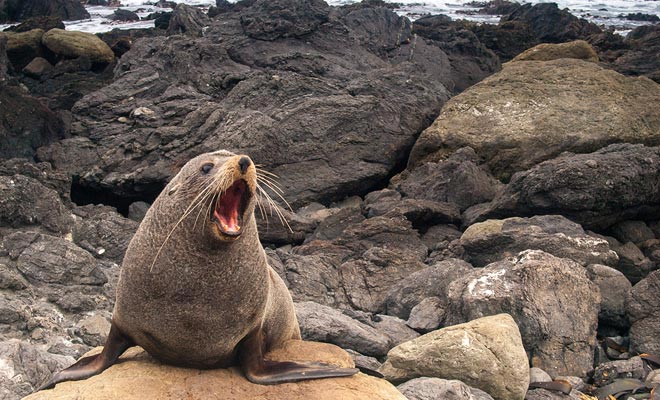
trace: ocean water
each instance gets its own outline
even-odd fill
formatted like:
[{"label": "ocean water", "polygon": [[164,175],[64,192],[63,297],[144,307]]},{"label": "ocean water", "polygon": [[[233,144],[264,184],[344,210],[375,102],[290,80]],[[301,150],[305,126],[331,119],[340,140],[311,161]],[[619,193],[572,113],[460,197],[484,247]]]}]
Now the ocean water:
[{"label": "ocean water", "polygon": [[[560,8],[566,8],[575,15],[608,28],[613,28],[616,32],[624,35],[635,27],[649,23],[634,21],[628,21],[618,16],[630,13],[640,13],[651,14],[660,16],[660,0],[554,0]],[[486,23],[495,23],[499,22],[499,16],[481,15],[473,13],[478,9],[464,5],[470,0],[436,0],[430,1],[408,0],[385,0],[389,2],[396,2],[403,6],[395,12],[413,19],[429,14],[444,14],[456,19],[466,19]],[[110,21],[108,18],[117,8],[97,6],[87,6],[92,19],[80,21],[64,21],[68,30],[76,30],[95,33],[108,31],[117,28],[124,29],[153,27],[153,20],[124,23]],[[154,6],[155,0],[120,0],[123,8],[136,12],[142,19],[154,12],[171,10]],[[208,7],[215,4],[215,0],[176,0],[187,4]],[[353,0],[325,0],[331,5],[344,5],[357,2]],[[535,0],[522,1],[533,4],[551,1]],[[8,26],[0,24],[0,30]]]}]

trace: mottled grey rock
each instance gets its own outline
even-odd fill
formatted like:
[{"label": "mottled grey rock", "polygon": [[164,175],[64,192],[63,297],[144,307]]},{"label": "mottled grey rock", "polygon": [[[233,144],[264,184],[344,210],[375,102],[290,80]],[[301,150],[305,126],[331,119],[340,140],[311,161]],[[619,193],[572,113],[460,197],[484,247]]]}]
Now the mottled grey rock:
[{"label": "mottled grey rock", "polygon": [[484,167],[478,165],[478,157],[471,148],[462,148],[451,154],[446,158],[435,162],[427,162],[415,168],[409,168],[392,180],[391,186],[401,192],[404,196],[419,199],[453,203],[462,211],[475,204],[491,201],[503,186],[500,182],[493,178]]},{"label": "mottled grey rock", "polygon": [[182,34],[195,37],[203,36],[204,32],[204,27],[210,23],[208,16],[201,10],[183,3],[178,3],[169,20],[169,24],[167,30],[167,36],[171,35]]},{"label": "mottled grey rock", "polygon": [[[451,380],[423,377],[412,379],[396,387],[406,396],[407,400],[436,400],[440,399],[447,400],[474,400],[478,398],[472,394],[473,389],[468,386],[464,383],[458,380]],[[489,394],[487,397],[478,397],[481,399],[493,399]]]},{"label": "mottled grey rock", "polygon": [[[650,216],[659,214],[660,187],[654,184],[660,179],[660,147],[646,147],[640,144],[613,144],[592,153],[582,154],[565,153],[551,160],[540,163],[526,171],[515,174],[505,189],[490,203],[485,206],[475,206],[465,211],[463,218],[465,225],[491,218],[501,218],[511,216],[524,216],[546,214],[561,214],[589,229],[605,229],[618,221],[634,219],[645,219]],[[654,117],[660,122],[660,117]]]},{"label": "mottled grey rock", "polygon": [[144,217],[150,206],[150,204],[142,201],[138,201],[130,204],[128,211],[128,218],[139,223]]},{"label": "mottled grey rock", "polygon": [[390,339],[376,329],[353,319],[343,314],[338,310],[312,302],[301,302],[296,304],[296,313],[301,329],[303,339],[308,340],[332,343],[344,348],[351,349],[368,356],[384,356],[390,348]]},{"label": "mottled grey rock", "polygon": [[549,374],[540,368],[536,367],[532,367],[531,369],[530,367],[530,383],[539,382],[548,382],[552,381],[552,379]]},{"label": "mottled grey rock", "polygon": [[108,312],[102,314],[98,314],[82,319],[78,324],[76,328],[77,334],[83,341],[86,345],[93,347],[102,346],[105,342],[110,330],[111,325],[110,321],[111,317]]},{"label": "mottled grey rock", "polygon": [[421,335],[406,325],[406,322],[398,318],[386,315],[372,314],[361,311],[349,310],[343,310],[342,312],[346,315],[360,322],[372,327],[389,338],[389,347],[391,348],[397,345],[420,336]]},{"label": "mottled grey rock", "polygon": [[353,360],[357,368],[365,368],[373,371],[377,371],[381,366],[383,364],[374,357],[367,356],[355,351],[351,349],[345,349],[350,356]]},{"label": "mottled grey rock", "polygon": [[630,220],[626,221],[621,221],[610,228],[611,234],[622,243],[631,242],[639,246],[643,241],[651,240],[656,238],[653,232],[644,221],[633,221]]},{"label": "mottled grey rock", "polygon": [[390,201],[387,199],[367,205],[366,209],[370,217],[391,214],[400,214],[405,216],[416,228],[443,223],[456,223],[460,222],[460,212],[457,206],[452,203],[421,199],[404,198],[406,199],[395,201]]},{"label": "mottled grey rock", "polygon": [[[495,399],[522,400],[529,384],[529,371],[528,362],[518,328],[510,315],[501,314],[474,320],[468,323],[448,327],[429,333],[411,341],[401,344],[390,351],[381,371],[388,380],[406,380],[419,377],[434,377],[446,379],[461,379],[467,384],[484,390]],[[398,376],[391,376],[387,368],[392,368],[402,374]]]},{"label": "mottled grey rock", "polygon": [[413,307],[406,323],[409,327],[423,333],[429,332],[438,328],[444,319],[446,308],[446,300],[438,297],[426,297]]},{"label": "mottled grey rock", "polygon": [[643,360],[638,356],[625,360],[617,360],[604,363],[597,366],[594,371],[593,380],[596,386],[601,387],[613,383],[616,379],[633,378],[643,380],[645,379],[648,372],[645,368]]},{"label": "mottled grey rock", "polygon": [[516,254],[521,251],[530,249],[541,250],[559,257],[570,259],[583,265],[597,263],[616,266],[618,261],[616,253],[611,250],[607,241],[586,234],[581,226],[559,215],[544,215],[527,218],[514,217],[501,220],[490,220],[472,225],[461,235],[461,244],[472,264],[478,267],[482,267],[488,264]]},{"label": "mottled grey rock", "polygon": [[424,299],[430,297],[436,297],[442,299],[446,298],[449,286],[452,281],[466,275],[472,270],[472,266],[466,262],[458,259],[449,259],[435,264],[420,271],[414,273],[393,285],[389,290],[385,301],[386,305],[387,313],[404,319],[408,318],[413,307],[417,305]]},{"label": "mottled grey rock", "polygon": [[626,313],[626,299],[632,286],[629,280],[619,271],[613,268],[598,264],[591,264],[586,268],[590,280],[598,285],[601,295],[601,305],[599,315],[599,320],[601,324],[606,324],[617,328],[624,332],[629,327],[629,323]]},{"label": "mottled grey rock", "polygon": [[660,270],[656,270],[638,283],[631,289],[627,302],[627,310],[629,319],[631,324],[630,335],[630,350],[641,353],[660,354],[660,316],[657,311],[660,307]]},{"label": "mottled grey rock", "polygon": [[121,263],[128,245],[138,227],[138,223],[130,219],[124,217],[110,207],[89,205],[82,207],[78,207],[74,209],[74,217],[75,221],[73,231],[73,241],[82,248],[88,251],[97,258],[107,259],[121,265]]},{"label": "mottled grey rock", "polygon": [[611,246],[613,250],[617,253],[619,260],[617,268],[620,271],[634,284],[638,282],[658,267],[655,263],[645,256],[643,252],[632,242],[628,242],[624,244],[617,243]]},{"label": "mottled grey rock", "polygon": [[315,231],[306,239],[309,241],[317,239],[320,240],[331,240],[340,236],[344,231],[344,230],[353,225],[358,224],[365,220],[361,210],[349,207],[346,208],[336,209],[329,215],[321,221]]},{"label": "mottled grey rock", "polygon": [[279,38],[296,37],[301,37],[310,33],[317,29],[320,24],[327,21],[330,9],[323,0],[306,0],[302,1],[284,0],[259,0],[241,16],[241,25],[245,33],[250,37],[257,39],[271,41]]},{"label": "mottled grey rock", "polygon": [[[585,376],[592,367],[593,354],[596,343],[596,332],[600,302],[600,294],[597,285],[588,279],[584,267],[571,260],[556,257],[539,250],[527,250],[512,258],[490,264],[482,269],[476,269],[470,274],[453,282],[450,286],[448,294],[449,307],[446,314],[445,325],[460,323],[485,316],[505,312],[510,313],[517,322],[532,366],[541,368],[551,375],[572,375]],[[575,302],[575,296],[579,294],[581,301]]]}]

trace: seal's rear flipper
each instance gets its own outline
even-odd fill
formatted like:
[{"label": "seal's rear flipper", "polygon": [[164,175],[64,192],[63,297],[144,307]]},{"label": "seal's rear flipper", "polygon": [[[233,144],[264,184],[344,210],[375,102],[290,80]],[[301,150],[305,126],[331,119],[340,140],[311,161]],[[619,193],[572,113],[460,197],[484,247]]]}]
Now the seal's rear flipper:
[{"label": "seal's rear flipper", "polygon": [[98,374],[116,362],[120,355],[124,353],[126,349],[134,345],[132,341],[121,333],[113,323],[102,352],[96,355],[83,358],[68,368],[54,374],[49,381],[40,387],[37,391],[53,388],[57,383],[67,381],[82,380],[92,376]]},{"label": "seal's rear flipper", "polygon": [[240,347],[239,354],[241,366],[248,380],[257,384],[268,385],[322,378],[343,377],[352,376],[359,372],[358,368],[343,368],[319,362],[299,362],[266,360],[264,357],[264,343],[265,343],[263,331],[257,330],[248,336],[243,342]]},{"label": "seal's rear flipper", "polygon": [[247,379],[252,382],[257,384],[268,385],[322,378],[341,377],[351,376],[360,371],[356,368],[342,368],[327,364],[319,363],[279,362],[275,361],[265,360],[254,368],[249,368],[253,366],[244,366]]}]

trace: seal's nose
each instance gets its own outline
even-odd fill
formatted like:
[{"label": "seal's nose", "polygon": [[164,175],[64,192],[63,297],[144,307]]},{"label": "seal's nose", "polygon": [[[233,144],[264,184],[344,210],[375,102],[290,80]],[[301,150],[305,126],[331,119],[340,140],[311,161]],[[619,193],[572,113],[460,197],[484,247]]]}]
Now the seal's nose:
[{"label": "seal's nose", "polygon": [[247,170],[251,164],[251,160],[247,157],[244,156],[239,159],[238,163],[242,174],[245,174]]}]

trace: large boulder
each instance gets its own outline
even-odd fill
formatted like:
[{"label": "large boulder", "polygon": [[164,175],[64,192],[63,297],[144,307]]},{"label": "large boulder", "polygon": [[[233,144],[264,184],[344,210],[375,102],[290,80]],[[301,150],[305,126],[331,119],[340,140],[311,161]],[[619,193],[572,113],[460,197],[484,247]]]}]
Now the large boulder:
[{"label": "large boulder", "polygon": [[[515,174],[505,189],[490,203],[475,206],[467,210],[463,216],[465,225],[491,218],[501,218],[511,216],[525,216],[550,213],[563,215],[590,229],[604,229],[620,221],[632,219],[644,219],[658,214],[660,201],[660,186],[656,185],[660,177],[660,147],[646,147],[642,145],[624,144],[614,144],[593,153],[585,154],[565,154],[552,160],[544,162],[526,171]],[[649,136],[649,140],[653,140],[660,135]]]},{"label": "large boulder", "polygon": [[510,315],[500,314],[441,329],[404,343],[389,351],[386,362],[381,369],[387,379],[406,380],[421,377],[434,377],[446,379],[459,379],[469,385],[483,390],[497,400],[522,400],[529,384],[529,371],[528,362],[518,328]]},{"label": "large boulder", "polygon": [[544,251],[558,257],[570,259],[584,265],[595,263],[617,266],[619,260],[617,255],[610,247],[606,240],[587,235],[581,226],[561,216],[555,215],[546,215],[527,218],[514,217],[501,220],[489,220],[469,226],[461,237],[461,243],[470,262],[478,268],[514,255],[524,250],[532,249]]},{"label": "large boulder", "polygon": [[199,9],[180,2],[176,7],[172,13],[167,30],[167,35],[182,34],[193,36],[202,36],[203,34],[204,27],[209,24],[209,18],[204,12]]},{"label": "large boulder", "polygon": [[306,0],[302,1],[286,0],[259,0],[241,15],[241,25],[245,33],[250,37],[256,39],[270,41],[280,38],[295,37],[301,37],[311,33],[317,29],[320,24],[328,20],[330,8],[323,0]]},{"label": "large boulder", "polygon": [[587,61],[598,62],[598,55],[592,46],[584,40],[578,40],[570,42],[557,44],[543,43],[531,48],[516,56],[512,61],[549,61],[562,58],[582,59]]},{"label": "large boulder", "polygon": [[542,368],[552,376],[565,375],[586,376],[592,367],[601,297],[597,286],[589,280],[584,267],[570,260],[556,257],[539,250],[527,250],[512,258],[489,265],[453,282],[449,289],[449,305],[445,320],[445,325],[461,323],[485,316],[508,312],[517,323],[532,366]]},{"label": "large boulder", "polygon": [[615,269],[604,265],[596,264],[592,264],[587,267],[587,272],[590,279],[599,286],[601,297],[601,305],[599,315],[599,330],[605,331],[605,328],[613,328],[619,332],[624,332],[629,326],[628,317],[626,311],[626,302],[632,286],[629,280],[619,271]]},{"label": "large boulder", "polygon": [[[209,398],[220,394],[224,394],[235,400],[245,400],[258,398],[279,399],[320,399],[324,398],[343,399],[405,400],[405,397],[386,381],[362,374],[346,378],[331,378],[266,386],[254,384],[246,380],[238,368],[202,370],[174,367],[158,363],[139,348],[135,348],[122,355],[122,362],[112,366],[101,374],[82,381],[65,382],[57,385],[54,389],[35,393],[27,397],[28,400],[60,400],[80,398],[82,392],[85,397],[103,398],[144,399],[145,393],[154,398]],[[311,342],[290,341],[281,349],[276,350],[269,355],[271,359],[280,360],[324,362],[344,367],[352,367],[353,363],[349,355],[341,349],[331,345]]]},{"label": "large boulder", "polygon": [[107,44],[95,35],[89,33],[76,31],[68,31],[55,28],[45,33],[42,38],[42,43],[55,54],[64,58],[70,58],[87,57],[94,63],[111,63],[114,59],[114,54]]},{"label": "large boulder", "polygon": [[660,353],[660,317],[657,311],[660,307],[660,270],[651,273],[633,287],[627,300],[627,310],[631,325],[630,334],[631,348],[634,352],[656,354]]},{"label": "large boulder", "polygon": [[29,18],[47,16],[55,16],[65,20],[78,20],[90,18],[90,15],[79,0],[74,0],[7,0],[0,3],[0,22],[11,21],[22,21]]},{"label": "large boulder", "polygon": [[655,81],[660,83],[660,24],[656,24],[640,26],[629,33],[626,37],[623,43],[625,50],[615,52],[616,56],[609,64],[612,68],[621,73],[629,75],[644,75]]},{"label": "large boulder", "polygon": [[33,60],[35,57],[44,56],[44,49],[41,43],[41,40],[44,33],[43,29],[34,29],[28,31],[15,33],[13,32],[6,32],[0,33],[0,36],[3,36],[7,38],[7,45],[6,49],[8,58],[15,70],[20,70]]},{"label": "large boulder", "polygon": [[546,62],[536,61],[510,63],[500,72],[488,78],[447,102],[437,120],[424,131],[412,150],[409,165],[417,165],[425,160],[434,161],[459,148],[469,145],[483,159],[497,177],[507,179],[515,172],[527,169],[540,162],[555,157],[565,151],[581,153],[594,151],[613,142],[643,143],[649,145],[660,145],[660,110],[654,105],[660,103],[660,86],[648,79],[627,77],[587,61],[571,59],[560,59]]},{"label": "large boulder", "polygon": [[[307,25],[303,40],[279,36],[271,40],[254,39],[244,31],[246,17],[266,19],[271,11],[294,12],[281,7],[283,1],[244,4],[211,21],[203,36],[195,39],[178,35],[135,42],[119,61],[113,83],[81,99],[73,108],[76,120],[72,127],[73,137],[41,150],[39,158],[80,177],[80,185],[123,196],[152,196],[173,173],[178,162],[205,151],[224,148],[247,153],[265,168],[281,177],[280,185],[294,209],[310,201],[332,202],[356,194],[361,195],[381,186],[400,167],[419,132],[426,127],[450,94],[446,87],[455,79],[447,55],[439,48],[420,39],[413,43],[410,22],[386,8],[366,5],[358,8],[332,9],[324,23]],[[132,112],[143,107],[151,109],[148,119]],[[74,152],[81,161],[73,165],[66,158]],[[476,64],[480,56],[470,56]]]},{"label": "large boulder", "polygon": [[478,393],[478,389],[471,388],[464,383],[458,380],[449,380],[437,378],[415,378],[397,386],[397,389],[403,393],[408,400],[435,400],[439,399],[448,400],[492,400],[491,396],[485,393]]}]

